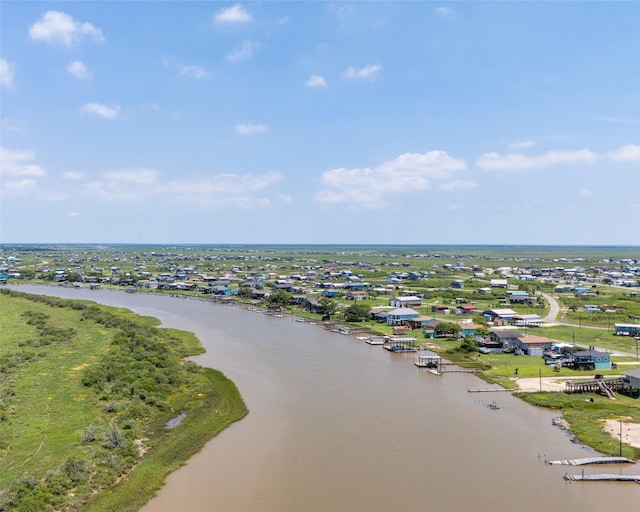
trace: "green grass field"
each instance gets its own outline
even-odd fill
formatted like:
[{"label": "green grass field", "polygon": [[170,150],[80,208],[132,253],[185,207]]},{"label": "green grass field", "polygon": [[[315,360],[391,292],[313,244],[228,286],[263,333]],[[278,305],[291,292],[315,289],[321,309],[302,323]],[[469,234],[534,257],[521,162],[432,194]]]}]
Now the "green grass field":
[{"label": "green grass field", "polygon": [[[162,484],[166,475],[202,448],[206,441],[248,412],[235,386],[219,372],[203,369],[192,363],[183,364],[183,357],[203,352],[202,346],[192,333],[156,328],[157,320],[137,316],[126,310],[102,307],[92,304],[5,291],[0,294],[0,384],[0,511],[58,510],[83,504],[90,510],[126,510],[129,503],[139,506],[146,502]],[[177,411],[187,412],[187,420],[169,431],[162,426],[176,415]],[[110,486],[124,473],[129,477],[116,487]],[[100,500],[87,501],[99,491]],[[142,450],[150,449],[150,456],[142,457]],[[129,480],[142,485],[132,487]]]}]

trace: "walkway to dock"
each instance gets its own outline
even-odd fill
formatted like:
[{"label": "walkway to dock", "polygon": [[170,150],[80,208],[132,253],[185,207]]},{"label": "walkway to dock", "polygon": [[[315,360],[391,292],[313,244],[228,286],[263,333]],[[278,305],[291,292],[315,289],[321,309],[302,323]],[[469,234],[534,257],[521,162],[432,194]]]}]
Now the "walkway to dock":
[{"label": "walkway to dock", "polygon": [[549,464],[554,465],[567,465],[576,466],[600,464],[634,464],[634,461],[624,457],[590,457],[588,458],[583,458],[564,460],[553,460],[545,461]]},{"label": "walkway to dock", "polygon": [[574,475],[566,474],[563,479],[570,481],[625,481],[634,482],[640,484],[640,475],[632,475],[610,474],[581,475]]},{"label": "walkway to dock", "polygon": [[627,391],[630,389],[628,383],[621,377],[594,379],[580,381],[566,381],[566,391],[570,393],[581,393],[586,392],[591,393],[595,393],[599,392],[607,396],[611,399],[615,399],[614,391]]}]

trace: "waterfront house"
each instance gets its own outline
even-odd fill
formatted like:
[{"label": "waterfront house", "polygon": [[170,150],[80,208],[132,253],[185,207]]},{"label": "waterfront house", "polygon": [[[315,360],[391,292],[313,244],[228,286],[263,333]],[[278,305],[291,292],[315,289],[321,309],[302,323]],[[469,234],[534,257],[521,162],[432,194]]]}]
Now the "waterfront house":
[{"label": "waterfront house", "polygon": [[492,329],[490,336],[491,341],[498,344],[503,349],[510,347],[515,345],[517,339],[523,336],[522,332],[512,329]]},{"label": "waterfront house", "polygon": [[402,308],[398,308],[388,313],[386,320],[387,325],[395,326],[398,325],[403,325],[406,321],[419,318],[421,315],[416,311],[410,308],[404,307]]},{"label": "waterfront house", "polygon": [[593,368],[597,370],[607,370],[611,368],[610,354],[606,352],[603,352],[592,349],[589,350],[574,352],[574,362],[581,365],[589,366],[589,363],[593,363]]},{"label": "waterfront house", "polygon": [[546,350],[550,350],[553,343],[551,339],[541,336],[523,336],[516,338],[515,345],[527,355],[532,356],[542,356]]},{"label": "waterfront house", "polygon": [[636,398],[640,398],[640,368],[634,368],[636,369],[629,370],[625,372],[625,380],[629,382],[630,387],[635,394]]}]

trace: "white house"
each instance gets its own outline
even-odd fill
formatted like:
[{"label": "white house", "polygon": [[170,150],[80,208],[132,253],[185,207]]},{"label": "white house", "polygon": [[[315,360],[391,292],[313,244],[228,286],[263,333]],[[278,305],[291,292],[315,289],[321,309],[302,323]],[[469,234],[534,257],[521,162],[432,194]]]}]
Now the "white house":
[{"label": "white house", "polygon": [[394,297],[389,299],[389,305],[397,308],[408,307],[414,307],[421,306],[421,298],[416,296],[404,296],[400,297]]}]

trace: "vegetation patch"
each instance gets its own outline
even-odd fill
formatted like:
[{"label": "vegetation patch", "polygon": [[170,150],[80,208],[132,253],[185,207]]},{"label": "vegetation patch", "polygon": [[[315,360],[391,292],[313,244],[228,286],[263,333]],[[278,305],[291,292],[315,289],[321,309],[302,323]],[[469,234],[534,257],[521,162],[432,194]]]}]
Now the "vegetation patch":
[{"label": "vegetation patch", "polygon": [[[0,318],[3,334],[0,357],[0,511],[58,510],[83,506],[90,510],[135,510],[148,500],[162,484],[167,474],[181,465],[209,439],[248,412],[235,386],[219,372],[204,369],[183,357],[203,350],[192,333],[156,328],[157,322],[137,317],[129,311],[99,306],[89,302],[65,300],[2,290],[0,294]],[[183,412],[187,418],[173,429],[164,429],[166,422]]]}]

